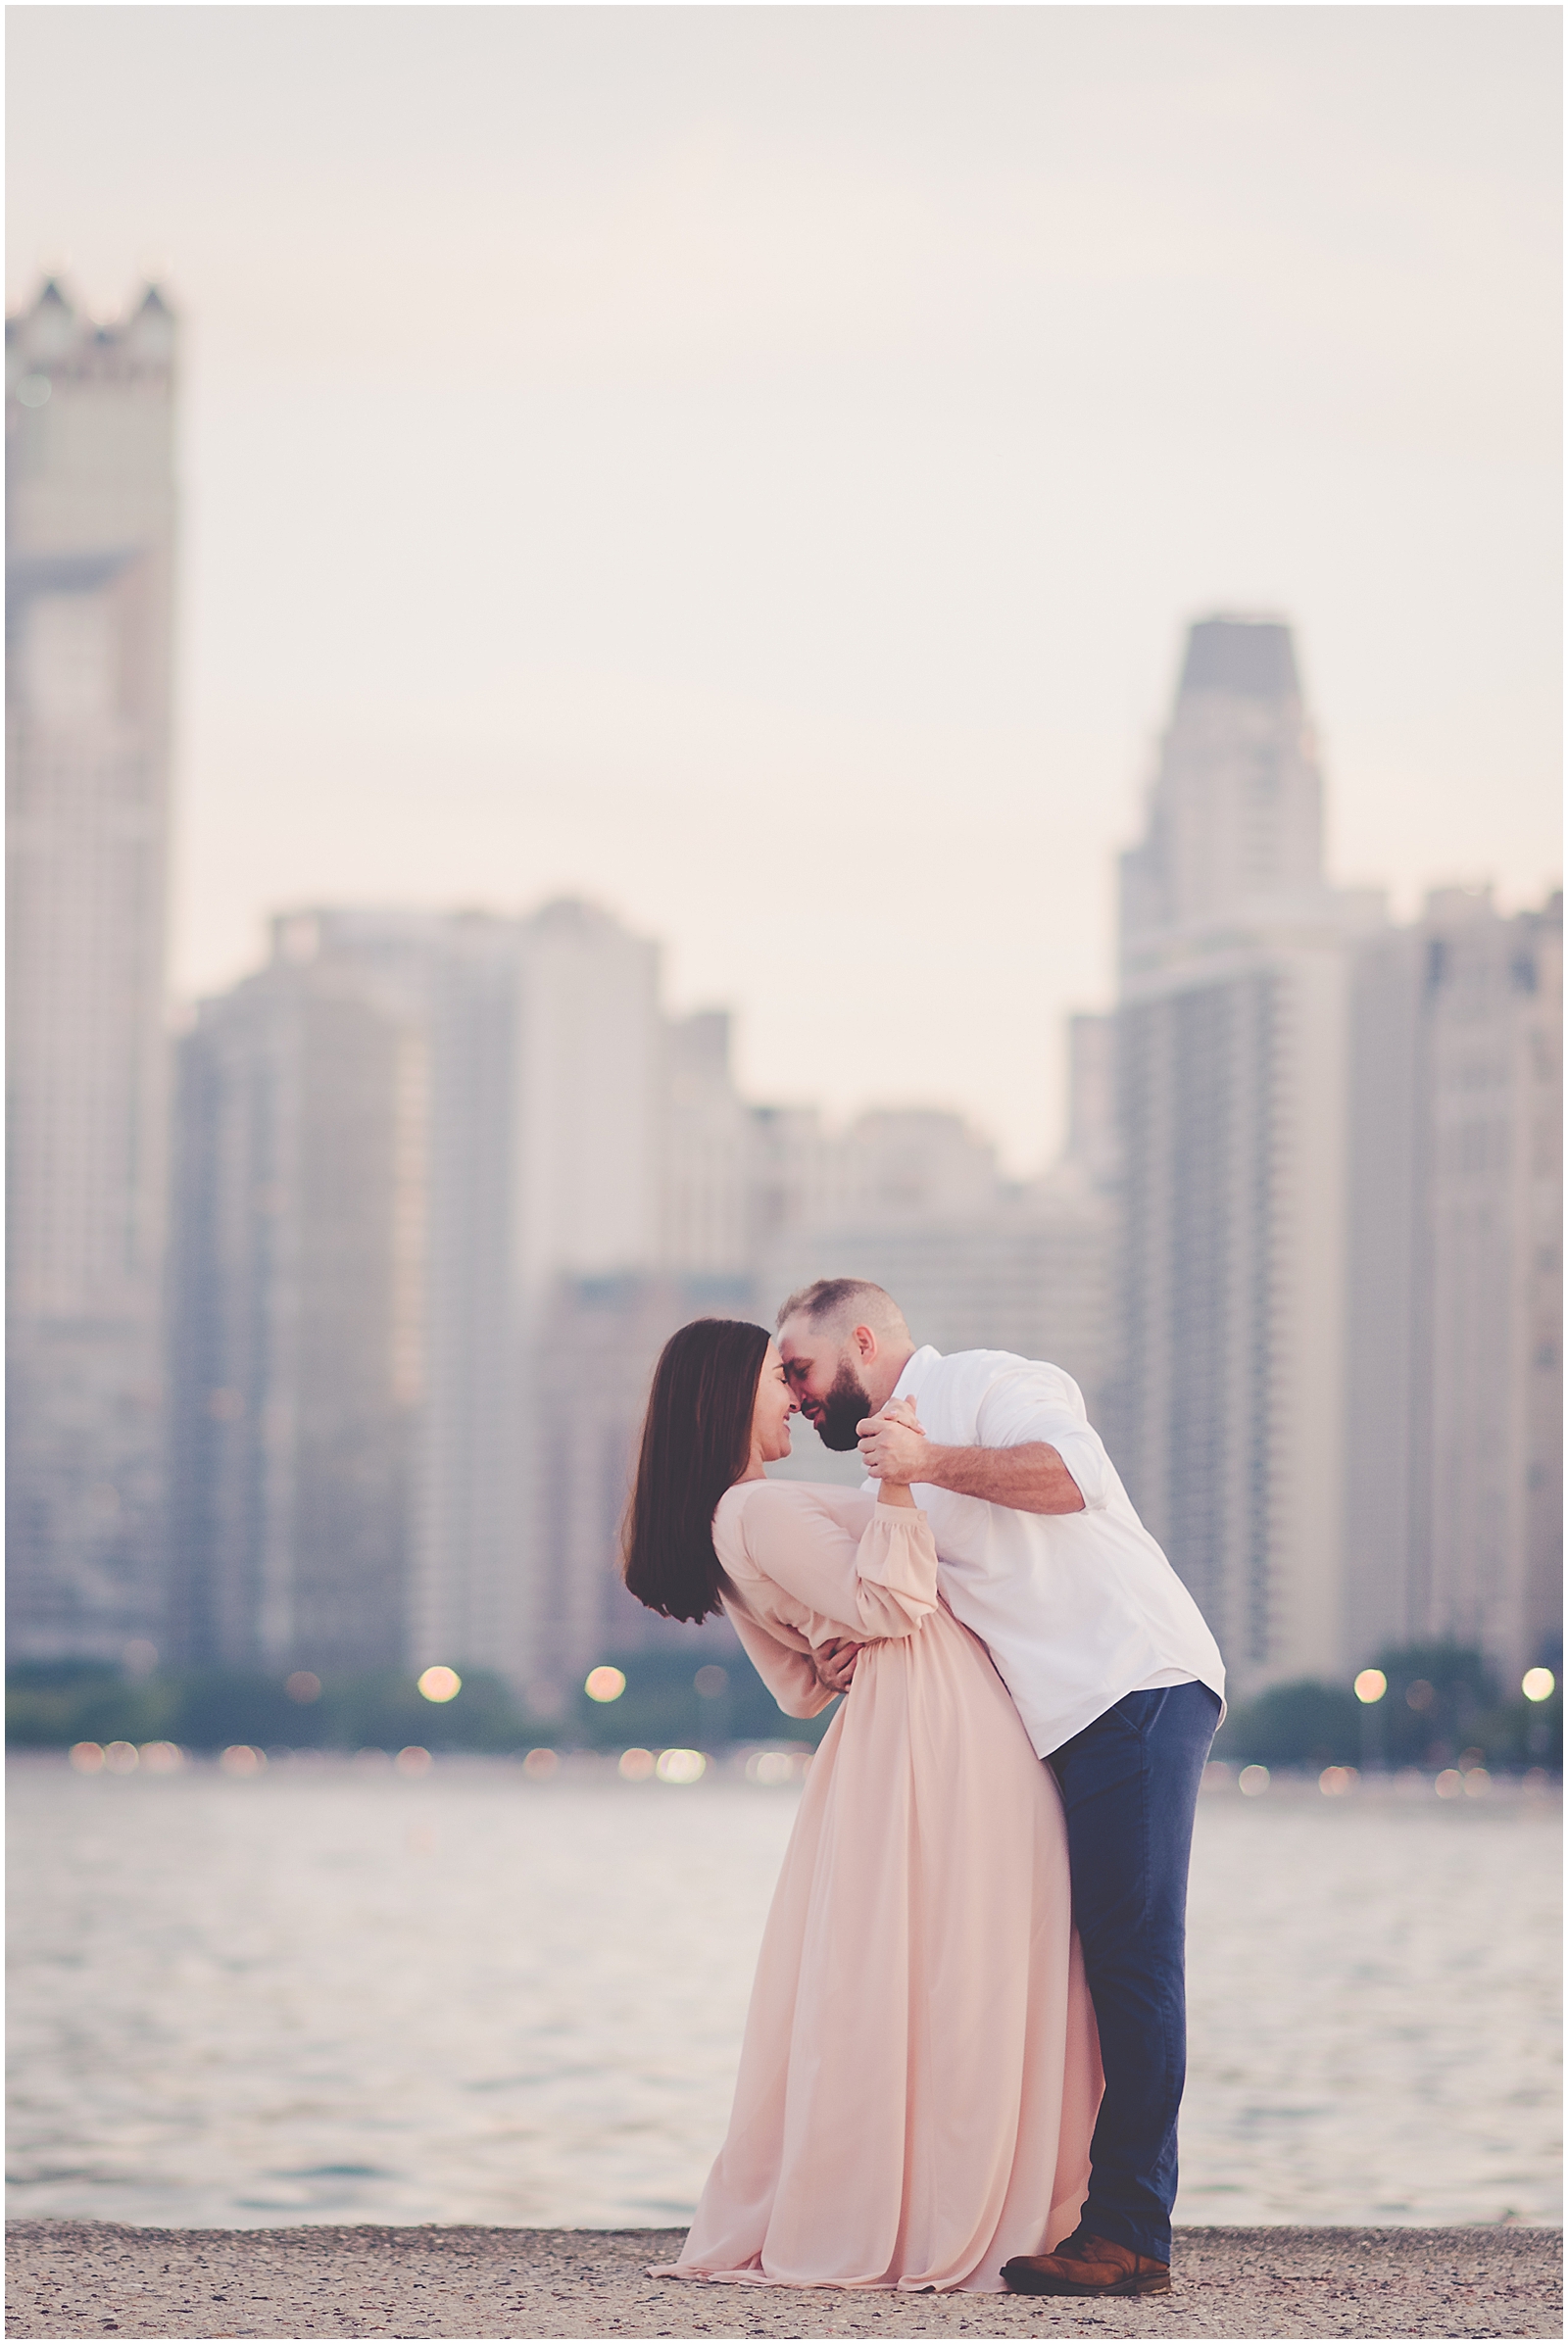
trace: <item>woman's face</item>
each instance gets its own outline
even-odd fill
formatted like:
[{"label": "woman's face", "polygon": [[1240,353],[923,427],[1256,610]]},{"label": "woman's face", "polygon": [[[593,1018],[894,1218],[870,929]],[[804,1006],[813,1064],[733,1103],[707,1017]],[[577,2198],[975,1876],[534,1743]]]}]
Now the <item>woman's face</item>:
[{"label": "woman's face", "polygon": [[777,1344],[770,1340],[759,1379],[752,1427],[753,1460],[763,1463],[783,1459],[791,1453],[789,1420],[798,1410],[798,1402],[792,1393]]}]

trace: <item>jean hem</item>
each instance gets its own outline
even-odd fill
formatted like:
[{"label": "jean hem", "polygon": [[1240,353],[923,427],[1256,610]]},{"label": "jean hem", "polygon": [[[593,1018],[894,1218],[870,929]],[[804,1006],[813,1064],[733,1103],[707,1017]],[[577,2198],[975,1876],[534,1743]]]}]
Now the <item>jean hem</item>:
[{"label": "jean hem", "polygon": [[1155,2228],[1110,2211],[1100,2213],[1091,2202],[1083,2207],[1078,2227],[1088,2235],[1104,2238],[1168,2267],[1171,2259],[1171,2236],[1168,2223]]}]

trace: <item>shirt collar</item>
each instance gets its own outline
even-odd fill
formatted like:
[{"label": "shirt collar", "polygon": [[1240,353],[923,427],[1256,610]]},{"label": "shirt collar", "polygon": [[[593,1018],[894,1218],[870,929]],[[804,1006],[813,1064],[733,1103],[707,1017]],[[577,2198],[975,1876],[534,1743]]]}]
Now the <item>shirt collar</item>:
[{"label": "shirt collar", "polygon": [[895,1388],[892,1399],[916,1398],[922,1382],[935,1364],[939,1363],[942,1355],[929,1343],[915,1349],[906,1363]]}]

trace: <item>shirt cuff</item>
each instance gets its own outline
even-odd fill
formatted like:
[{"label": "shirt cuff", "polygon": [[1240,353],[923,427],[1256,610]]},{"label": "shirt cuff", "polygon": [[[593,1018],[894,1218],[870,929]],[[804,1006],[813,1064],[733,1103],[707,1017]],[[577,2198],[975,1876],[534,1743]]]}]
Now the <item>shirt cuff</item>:
[{"label": "shirt cuff", "polygon": [[1106,1506],[1110,1492],[1104,1453],[1097,1439],[1068,1435],[1052,1441],[1079,1491],[1086,1511],[1102,1510]]}]

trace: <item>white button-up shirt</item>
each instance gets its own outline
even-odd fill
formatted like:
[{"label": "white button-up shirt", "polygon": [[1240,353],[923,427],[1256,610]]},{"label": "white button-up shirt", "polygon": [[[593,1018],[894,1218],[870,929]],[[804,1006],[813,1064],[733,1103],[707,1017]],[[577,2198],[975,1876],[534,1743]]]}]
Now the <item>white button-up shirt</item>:
[{"label": "white button-up shirt", "polygon": [[1056,1449],[1084,1499],[1084,1511],[1061,1515],[1032,1514],[923,1484],[913,1490],[935,1533],[941,1588],[956,1616],[984,1640],[1040,1755],[1044,1758],[1134,1689],[1197,1680],[1224,1698],[1224,1668],[1218,1648],[1190,1592],[1140,1520],[1087,1414],[1077,1385],[1060,1368],[1003,1352],[969,1351],[944,1357],[928,1344],[913,1352],[894,1394],[912,1401],[927,1436],[937,1445],[1005,1447],[1044,1441]]}]

